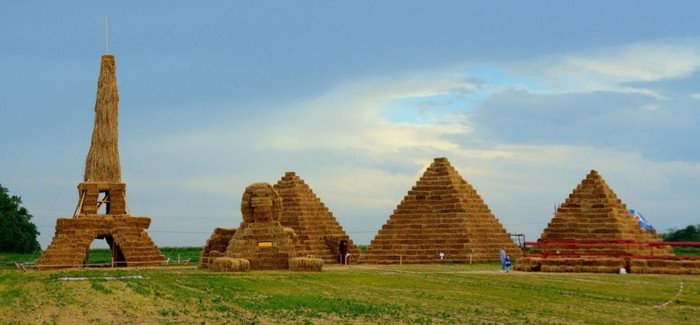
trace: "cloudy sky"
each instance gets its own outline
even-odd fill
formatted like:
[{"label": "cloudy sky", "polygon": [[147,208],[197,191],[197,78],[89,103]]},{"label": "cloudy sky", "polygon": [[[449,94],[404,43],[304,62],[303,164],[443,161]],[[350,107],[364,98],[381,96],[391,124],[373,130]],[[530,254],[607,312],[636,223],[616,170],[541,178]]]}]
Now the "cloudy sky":
[{"label": "cloudy sky", "polygon": [[535,241],[552,218],[555,205],[563,202],[591,169],[597,170],[624,203],[642,212],[659,231],[700,223],[696,213],[700,204],[700,19],[700,5],[692,1],[351,1],[2,1],[0,11],[0,183],[22,199],[40,230],[42,248],[51,242],[57,217],[71,217],[78,200],[76,187],[81,180],[93,125],[96,87],[100,58],[106,51],[104,21],[109,16],[109,52],[116,56],[120,104],[120,152],[130,211],[153,218],[149,233],[160,246],[202,246],[214,227],[236,227],[241,221],[239,201],[246,186],[255,182],[275,183],[288,171],[295,171],[317,194],[356,243],[368,244],[435,157],[447,157],[466,181],[472,184],[507,230]]}]

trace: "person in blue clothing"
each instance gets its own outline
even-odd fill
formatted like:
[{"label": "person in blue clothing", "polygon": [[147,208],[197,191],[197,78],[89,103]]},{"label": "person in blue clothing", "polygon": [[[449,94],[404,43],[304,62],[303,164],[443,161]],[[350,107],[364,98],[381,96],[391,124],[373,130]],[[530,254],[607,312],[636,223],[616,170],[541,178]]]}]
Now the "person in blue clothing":
[{"label": "person in blue clothing", "polygon": [[504,264],[505,272],[509,272],[510,270],[511,265],[511,261],[509,257],[510,256],[506,256],[504,260]]}]

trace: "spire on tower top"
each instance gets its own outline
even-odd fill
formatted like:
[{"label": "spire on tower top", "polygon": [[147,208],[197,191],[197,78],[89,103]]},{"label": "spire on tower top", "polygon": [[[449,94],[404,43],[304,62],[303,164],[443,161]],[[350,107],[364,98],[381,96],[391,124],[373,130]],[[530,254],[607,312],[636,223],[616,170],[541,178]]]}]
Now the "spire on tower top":
[{"label": "spire on tower top", "polygon": [[109,54],[109,41],[108,24],[108,18],[109,17],[105,16],[105,41],[106,49],[105,54]]}]

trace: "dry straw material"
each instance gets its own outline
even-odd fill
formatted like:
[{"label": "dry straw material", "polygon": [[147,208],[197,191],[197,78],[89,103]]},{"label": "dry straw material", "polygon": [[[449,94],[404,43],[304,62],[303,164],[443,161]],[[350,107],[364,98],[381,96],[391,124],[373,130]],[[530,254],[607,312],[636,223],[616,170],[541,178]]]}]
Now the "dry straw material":
[{"label": "dry straw material", "polygon": [[400,203],[361,256],[359,262],[370,264],[421,264],[447,262],[458,262],[462,263],[500,261],[499,252],[502,247],[512,257],[523,255],[508,233],[473,187],[464,180],[446,158],[436,158]]},{"label": "dry straw material", "polygon": [[[272,185],[265,183],[254,183],[246,188],[241,201],[241,212],[243,216],[243,220],[237,229],[231,229],[217,228],[203,249],[202,256],[207,258],[200,266],[222,271],[235,270],[236,266],[230,266],[228,260],[244,260],[248,262],[247,270],[265,270],[290,269],[290,259],[304,256],[304,247],[299,244],[295,231],[291,228],[282,226],[279,221],[280,215],[283,209],[282,200]],[[221,253],[228,259],[221,260]],[[217,263],[222,265],[213,265]]]},{"label": "dry straw material", "polygon": [[200,259],[199,263],[200,268],[208,268],[213,258],[223,256],[228,246],[230,241],[237,229],[235,228],[216,228],[205,245],[200,255]]},{"label": "dry straw material", "polygon": [[[661,240],[658,234],[641,229],[624,204],[596,170],[592,170],[576,187],[556,211],[555,215],[543,232],[538,241],[540,245],[534,246],[529,254],[544,254],[544,244],[546,243],[547,258],[524,257],[516,260],[515,270],[528,271],[617,273],[621,267],[628,268],[630,273],[665,273],[674,274],[683,269],[679,267],[672,267],[673,262],[662,262],[667,259],[671,260],[675,259],[669,247],[650,248],[635,243],[657,242]],[[633,258],[611,257],[604,258],[600,256],[637,256],[649,254],[668,257],[665,259],[642,262],[637,261]],[[572,244],[556,244],[557,241],[562,242],[576,243],[575,250]],[[568,257],[563,255],[588,256],[585,258]],[[551,254],[562,254],[562,258]],[[660,263],[665,266],[653,266]]]},{"label": "dry straw material", "polygon": [[39,269],[78,267],[86,262],[87,252],[94,239],[105,239],[112,248],[113,263],[118,266],[141,266],[160,265],[166,260],[146,231],[150,224],[150,218],[129,216],[126,204],[126,184],[121,183],[121,171],[118,147],[118,107],[119,97],[117,88],[115,58],[111,55],[103,55],[101,62],[95,107],[95,121],[90,149],[86,159],[84,181],[78,185],[79,198],[78,205],[72,219],[58,218],[54,239],[37,263]]},{"label": "dry straw material", "polygon": [[95,108],[95,118],[90,150],[87,156],[84,178],[84,182],[113,182],[117,183],[121,182],[121,171],[118,146],[118,106],[119,98],[116,79],[116,67],[114,55],[103,55],[101,62],[101,67],[98,81],[98,85]]},{"label": "dry straw material", "polygon": [[283,226],[293,228],[301,245],[303,245],[308,256],[321,258],[327,263],[338,263],[341,259],[341,255],[350,254],[354,256],[359,256],[360,251],[352,241],[333,215],[304,181],[293,172],[287,172],[274,186],[283,201],[283,211],[280,218],[280,222]]},{"label": "dry straw material", "polygon": [[289,264],[289,269],[293,271],[312,272],[321,272],[324,264],[323,260],[319,258],[298,257],[290,259]]},{"label": "dry straw material", "polygon": [[[559,207],[554,216],[539,238],[540,242],[551,241],[616,240],[649,241],[660,241],[660,235],[641,229],[626,207],[597,171],[591,170]],[[623,245],[610,244],[609,247],[577,247],[576,254],[616,255],[629,253],[636,254],[649,254],[648,249],[637,246],[633,246],[629,249]],[[549,245],[547,248],[550,253],[558,250],[563,254],[570,254],[574,252],[570,247]],[[654,250],[654,255],[673,255],[669,247],[662,247]],[[530,254],[538,254],[542,252],[542,246],[534,246]]]},{"label": "dry straw material", "polygon": [[220,257],[218,258],[214,258],[209,267],[215,271],[238,272],[245,272],[249,271],[250,267],[250,263],[247,259],[237,258]]}]

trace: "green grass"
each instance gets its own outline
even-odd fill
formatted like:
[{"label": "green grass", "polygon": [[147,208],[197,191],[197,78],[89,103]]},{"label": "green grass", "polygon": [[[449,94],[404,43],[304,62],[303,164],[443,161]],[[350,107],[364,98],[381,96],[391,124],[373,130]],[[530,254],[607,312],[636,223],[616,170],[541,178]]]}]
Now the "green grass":
[{"label": "green grass", "polygon": [[677,255],[688,256],[700,256],[700,247],[673,247],[673,253]]},{"label": "green grass", "polygon": [[[21,272],[13,269],[0,269],[0,322],[34,323],[71,321],[81,323],[119,323],[128,320],[133,323],[239,323],[252,324],[285,323],[298,324],[315,323],[490,324],[685,324],[700,323],[700,276],[590,274],[514,273],[499,273],[497,264],[447,264],[443,265],[363,266],[328,266],[320,273],[300,273],[285,271],[254,271],[243,273],[222,273],[199,269],[195,267],[127,269],[93,269]],[[64,277],[88,277],[86,281],[60,281]],[[125,278],[110,281],[104,277],[123,277],[141,275],[141,279]],[[682,292],[674,301],[681,283],[685,286]],[[670,305],[659,308],[654,307],[669,301]]]},{"label": "green grass", "polygon": [[39,258],[41,254],[40,252],[34,253],[21,254],[19,253],[6,253],[0,252],[0,268],[6,267],[10,267],[15,268],[15,263],[26,264],[34,264]]},{"label": "green grass", "polygon": [[[198,263],[202,247],[163,247],[159,249],[166,259],[170,259],[172,263],[176,263],[179,261],[182,263],[189,258],[189,262],[194,264]],[[89,256],[90,264],[101,264],[105,263],[107,264],[111,263],[111,250],[107,248],[101,249],[91,249],[89,252]]]},{"label": "green grass", "polygon": [[[190,263],[194,264],[198,263],[202,247],[163,247],[159,249],[166,259],[170,258],[171,263],[177,264],[178,259],[182,263],[188,259]],[[0,253],[0,268],[15,268],[15,262],[22,264],[31,265],[35,264],[41,255],[38,251],[37,253],[22,254],[14,253]],[[90,264],[107,264],[111,263],[111,258],[112,254],[110,249],[106,248],[100,248],[96,249],[90,249],[88,256]]]}]

